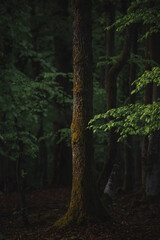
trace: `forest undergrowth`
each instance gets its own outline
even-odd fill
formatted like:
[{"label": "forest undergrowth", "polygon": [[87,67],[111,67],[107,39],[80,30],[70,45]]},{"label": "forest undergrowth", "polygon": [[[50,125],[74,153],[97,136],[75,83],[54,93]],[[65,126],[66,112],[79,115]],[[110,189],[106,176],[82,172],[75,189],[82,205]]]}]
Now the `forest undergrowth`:
[{"label": "forest undergrowth", "polygon": [[27,193],[26,198],[28,207],[27,212],[28,218],[30,223],[28,227],[24,226],[19,208],[19,197],[17,193],[13,193],[3,194],[0,196],[1,208],[0,212],[1,216],[1,231],[0,239],[13,240],[143,240],[160,240],[160,205],[157,203],[152,203],[140,202],[136,200],[136,195],[117,195],[114,202],[109,204],[108,209],[114,220],[113,223],[106,222],[90,224],[89,226],[75,226],[69,229],[61,230],[57,230],[54,226],[54,222],[64,214],[68,208],[70,197],[70,189],[58,188],[53,189],[32,191],[32,192]]}]

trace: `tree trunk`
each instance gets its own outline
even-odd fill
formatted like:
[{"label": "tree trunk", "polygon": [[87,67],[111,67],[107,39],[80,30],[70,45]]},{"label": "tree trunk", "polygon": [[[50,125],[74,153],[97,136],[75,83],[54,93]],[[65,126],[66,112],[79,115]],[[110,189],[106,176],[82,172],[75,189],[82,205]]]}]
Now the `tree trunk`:
[{"label": "tree trunk", "polygon": [[22,156],[24,150],[23,148],[23,144],[20,140],[19,143],[19,156],[17,160],[17,170],[16,168],[17,176],[17,181],[18,189],[20,196],[21,212],[23,221],[26,226],[29,224],[28,218],[27,215],[26,202],[25,193],[24,184],[24,180],[22,174],[22,170],[23,170],[22,166],[23,162],[21,161],[23,161]]},{"label": "tree trunk", "polygon": [[54,122],[54,132],[57,133],[54,141],[53,152],[54,157],[53,166],[53,172],[52,185],[55,186],[71,186],[72,177],[72,173],[71,168],[72,170],[72,165],[71,161],[72,157],[71,148],[67,146],[68,145],[64,142],[56,143],[58,142],[60,138],[60,133],[57,131],[62,128],[64,128],[61,126],[57,124],[59,123]]},{"label": "tree trunk", "polygon": [[[39,147],[40,161],[40,168],[41,182],[43,187],[45,188],[47,186],[48,170],[47,172],[48,160],[48,153],[46,143],[44,139],[42,138],[43,139],[39,140]],[[38,133],[38,139],[41,139],[39,138],[43,137],[44,133],[43,124],[43,117],[41,114],[40,119],[40,127]]]},{"label": "tree trunk", "polygon": [[25,194],[24,177],[22,171],[24,171],[23,167],[24,163],[24,159],[23,155],[24,151],[24,144],[20,136],[20,132],[22,131],[20,127],[18,126],[18,122],[16,118],[15,119],[15,125],[17,133],[18,141],[19,151],[19,155],[17,159],[16,165],[17,183],[18,189],[20,196],[21,212],[23,221],[26,226],[30,224],[29,223],[27,215],[27,210]]},{"label": "tree trunk", "polygon": [[[142,188],[144,188],[146,183],[146,175],[147,169],[146,171],[147,162],[148,146],[148,137],[146,136],[145,135],[142,139],[142,152],[141,156],[142,160],[141,158],[142,166]],[[146,86],[145,85],[144,94],[144,104],[149,104],[153,101],[151,100],[152,98],[152,83],[151,83]]]},{"label": "tree trunk", "polygon": [[[8,192],[10,189],[10,185],[11,185],[9,181],[9,160],[7,155],[6,157],[3,153],[2,156],[0,153],[0,187],[1,187],[0,191]],[[1,151],[5,153],[6,153],[7,149],[7,144],[2,140],[0,140]],[[1,112],[2,119],[0,119],[0,121],[5,122],[6,120],[6,114],[2,114]],[[6,129],[2,128],[2,134],[6,131],[4,130]]]},{"label": "tree trunk", "polygon": [[[107,110],[109,110],[113,108],[116,108],[117,88],[116,84],[116,80],[119,73],[125,64],[129,56],[130,52],[130,30],[128,29],[127,28],[126,32],[122,51],[118,60],[114,65],[107,67],[106,76],[106,84],[107,104]],[[114,164],[116,163],[117,159],[117,137],[118,136],[116,135],[114,129],[109,132],[109,139],[108,154],[107,159],[105,163],[99,178],[98,181],[98,187],[100,194],[102,194],[104,190],[106,183],[108,180],[112,170]],[[106,49],[106,54],[112,54],[110,53],[108,43]],[[113,39],[113,37],[109,36],[109,32],[106,36],[110,38],[108,39]],[[115,16],[112,14],[110,14],[110,16]],[[110,11],[113,11],[112,7]]]},{"label": "tree trunk", "polygon": [[[124,185],[123,187],[125,192],[128,192],[133,190],[134,180],[135,165],[134,164],[135,158],[136,158],[133,152],[133,138],[132,136],[128,136],[124,145]],[[130,65],[129,83],[128,92],[129,102],[130,104],[134,104],[135,102],[135,95],[131,95],[132,87],[132,83],[135,81],[136,77],[136,64],[132,62]],[[133,25],[132,27],[131,38],[131,51],[133,54],[137,54],[137,25]]]},{"label": "tree trunk", "polygon": [[160,196],[160,132],[156,132],[153,137],[152,136],[149,140],[148,149],[147,169],[146,184],[146,195],[150,197],[151,196]]},{"label": "tree trunk", "polygon": [[[71,148],[63,141],[58,143],[60,136],[59,130],[70,126],[71,122],[70,106],[63,104],[58,103],[57,99],[54,99],[53,103],[54,109],[54,113],[56,117],[53,123],[53,130],[55,135],[56,135],[54,140],[53,147],[53,171],[52,186],[62,186],[71,185],[71,171],[72,173],[71,162],[72,157]],[[56,68],[57,72],[61,72],[66,73],[72,71],[72,67],[71,63],[72,55],[71,49],[68,41],[65,40],[68,38],[68,32],[63,32],[62,36],[62,30],[58,28],[55,30],[54,43],[54,48],[55,62],[54,64]],[[66,20],[65,28],[68,29],[68,0],[56,0],[55,3],[58,10],[57,15],[57,19],[58,17],[61,22],[64,17]],[[67,77],[58,76],[56,79],[57,83],[64,87],[65,91],[71,95],[72,84],[69,82]]]},{"label": "tree trunk", "polygon": [[[149,196],[160,196],[160,131],[157,131],[149,140],[148,149],[146,175],[146,195]],[[155,61],[159,64],[160,64],[160,47],[159,43],[160,33],[155,33],[157,34],[152,34],[150,44],[150,51],[151,59]],[[154,82],[153,87],[152,101],[157,101],[158,98],[160,98],[160,87],[158,87],[156,83],[155,84]]]},{"label": "tree trunk", "polygon": [[[0,155],[0,191],[8,192],[10,189],[11,182],[10,184],[9,180],[9,162],[8,157],[3,156],[5,155]],[[6,148],[5,144],[1,141],[0,140],[1,147],[4,151]]]},{"label": "tree trunk", "polygon": [[[113,130],[111,130],[109,134],[109,140],[108,155],[107,160],[105,164],[98,180],[98,189],[101,196],[105,188],[105,193],[106,193],[109,186],[104,187],[108,181],[110,175],[113,167],[114,161],[115,163],[117,144],[117,140],[116,135],[115,135]],[[110,83],[109,77],[109,73],[112,66],[111,64],[107,64],[106,69],[105,76],[106,80],[105,81],[105,85],[107,96],[107,108],[108,110],[112,108],[116,107],[116,93],[117,91],[116,86],[116,82],[114,81]],[[114,56],[114,52],[115,46],[114,42],[115,36],[115,28],[110,29],[112,30],[106,30],[106,57],[110,57]],[[113,24],[115,19],[115,7],[109,0],[106,5],[106,27],[107,27]],[[108,85],[111,84],[113,85]]]},{"label": "tree trunk", "polygon": [[[147,162],[148,144],[148,137],[146,136],[145,135],[142,139],[141,147],[142,151],[141,153],[142,171],[142,186],[143,190],[145,188],[146,180],[146,168]],[[153,103],[152,102],[152,85],[154,84],[150,83],[149,84],[145,86],[144,91],[144,103],[145,105]],[[151,41],[151,37],[149,36],[146,41],[146,45],[145,56],[146,59],[151,59],[150,52]],[[147,69],[145,70],[150,70],[151,68],[149,64],[146,64],[145,68]],[[149,27],[146,27],[146,31],[147,29]]]},{"label": "tree trunk", "polygon": [[72,189],[70,205],[66,215],[56,223],[56,226],[63,227],[72,223],[77,224],[85,223],[96,218],[104,218],[106,215],[97,194],[94,182],[93,169],[93,158],[92,135],[90,131],[86,129],[88,122],[92,116],[92,99],[93,91],[92,68],[91,32],[91,0],[86,1],[84,0],[71,0],[74,21],[73,26],[73,53],[74,75],[73,98],[73,114],[71,127],[72,139],[72,154],[73,170]]}]

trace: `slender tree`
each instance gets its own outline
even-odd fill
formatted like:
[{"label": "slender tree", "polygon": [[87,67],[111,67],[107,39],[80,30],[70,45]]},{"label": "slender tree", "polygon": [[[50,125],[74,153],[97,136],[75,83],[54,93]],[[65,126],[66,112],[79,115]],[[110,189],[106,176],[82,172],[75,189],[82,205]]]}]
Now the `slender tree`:
[{"label": "slender tree", "polygon": [[[123,47],[118,60],[115,64],[107,66],[106,77],[106,83],[107,105],[107,110],[109,110],[116,107],[117,91],[117,87],[116,83],[117,77],[120,72],[125,64],[129,56],[130,52],[130,30],[131,29],[127,28],[123,45]],[[113,128],[109,133],[109,142],[107,159],[105,163],[102,171],[99,178],[98,183],[100,193],[103,193],[106,182],[107,182],[112,170],[113,166],[116,162],[117,158],[117,137]],[[109,42],[111,47],[111,45],[113,45],[114,36],[112,31],[110,34],[108,32],[112,30],[107,30],[107,35],[106,36],[108,40],[108,42],[106,46],[106,56],[108,57],[112,56],[113,52],[113,46],[112,48],[112,52],[109,48]],[[107,5],[107,28],[114,20],[114,9],[111,3],[110,5]],[[110,118],[109,121],[111,120]]]},{"label": "slender tree", "polygon": [[[133,138],[132,136],[128,136],[124,145],[124,186],[124,191],[128,192],[133,190],[134,180],[134,172],[135,168],[134,164],[135,156],[133,152],[134,145],[133,142]],[[133,89],[132,84],[135,81],[136,77],[136,63],[132,62],[130,65],[129,82],[128,91],[129,101],[130,104],[134,104],[135,102],[135,96],[130,94]],[[137,54],[137,35],[138,33],[137,26],[135,23],[132,28],[131,35],[131,51],[133,54]]]},{"label": "slender tree", "polygon": [[[142,136],[141,152],[142,172],[142,186],[143,190],[144,190],[146,182],[146,171],[147,161],[148,143],[148,138],[149,137],[145,136],[143,138]],[[153,85],[154,84],[150,83],[146,85],[144,89],[144,103],[145,105],[153,103],[152,102],[152,91]],[[151,59],[150,51],[151,41],[151,36],[150,36],[146,39],[145,54],[145,58],[147,59]],[[152,67],[148,64],[146,64],[145,68],[147,69],[145,70],[150,70],[151,68]],[[145,26],[147,32],[148,29],[148,26]]]},{"label": "slender tree", "polygon": [[[71,148],[67,146],[64,141],[58,143],[60,136],[59,130],[69,126],[71,121],[71,114],[70,107],[64,103],[59,103],[57,99],[53,100],[54,111],[57,117],[54,119],[53,126],[53,130],[56,136],[55,137],[53,145],[53,172],[52,185],[71,185],[71,159],[72,157],[71,152]],[[63,72],[67,73],[72,71],[72,66],[71,62],[72,56],[72,50],[70,46],[70,42],[71,34],[68,33],[69,23],[68,0],[59,1],[57,0],[55,1],[56,13],[56,18],[60,23],[64,27],[62,35],[62,30],[59,26],[55,28],[54,39],[54,53],[55,57],[54,62],[57,72]],[[71,96],[71,90],[72,86],[69,82],[67,77],[60,76],[56,77],[56,82],[65,88],[66,92],[68,92]]]},{"label": "slender tree", "polygon": [[[160,131],[156,131],[153,136],[149,138],[148,145],[147,159],[146,170],[146,195],[149,196],[156,196],[160,195]],[[155,61],[159,64],[160,64],[160,56],[159,58],[160,50],[159,41],[160,33],[154,33],[150,38],[150,53],[151,59]],[[158,87],[156,83],[153,83],[152,100],[152,102],[157,101],[157,100],[160,96],[160,87]]]},{"label": "slender tree", "polygon": [[106,214],[98,197],[96,190],[92,168],[93,158],[92,135],[90,131],[86,129],[89,120],[92,116],[92,96],[93,92],[92,67],[91,31],[91,0],[86,1],[84,0],[72,0],[71,2],[74,21],[73,24],[73,55],[74,75],[73,98],[73,115],[71,127],[72,139],[72,152],[73,170],[72,189],[70,205],[68,210],[64,217],[57,221],[55,225],[59,227],[63,227],[73,222],[76,224],[85,223],[96,218],[104,218]]}]

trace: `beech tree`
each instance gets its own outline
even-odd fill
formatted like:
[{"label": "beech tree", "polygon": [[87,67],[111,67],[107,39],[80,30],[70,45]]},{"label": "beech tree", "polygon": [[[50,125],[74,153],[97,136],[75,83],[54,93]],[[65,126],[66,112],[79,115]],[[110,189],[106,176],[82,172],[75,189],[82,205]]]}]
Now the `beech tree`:
[{"label": "beech tree", "polygon": [[73,114],[71,127],[72,141],[72,154],[73,170],[72,189],[70,205],[66,214],[54,224],[59,227],[63,227],[72,223],[80,224],[98,218],[98,219],[106,217],[106,214],[98,197],[96,190],[92,167],[93,169],[93,156],[92,135],[90,130],[86,129],[88,122],[92,116],[92,99],[93,91],[92,68],[92,60],[91,37],[91,9],[92,1],[78,0],[72,0],[71,2],[74,21],[73,24],[73,65],[74,69],[73,96]]}]

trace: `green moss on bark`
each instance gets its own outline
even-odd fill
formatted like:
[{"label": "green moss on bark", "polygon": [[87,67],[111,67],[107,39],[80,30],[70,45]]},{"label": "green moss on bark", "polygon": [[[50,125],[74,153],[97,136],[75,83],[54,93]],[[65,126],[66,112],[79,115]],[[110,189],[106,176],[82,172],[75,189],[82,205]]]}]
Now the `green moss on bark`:
[{"label": "green moss on bark", "polygon": [[73,114],[71,127],[72,141],[72,156],[73,168],[72,189],[70,205],[66,214],[54,224],[56,227],[61,228],[75,224],[86,224],[95,221],[109,218],[109,217],[101,203],[96,190],[93,172],[93,156],[92,135],[91,131],[87,130],[87,125],[92,116],[93,81],[92,78],[92,66],[91,35],[91,0],[87,1],[83,0],[72,0],[72,9],[74,18],[73,31],[73,53],[74,73],[73,96]]}]

